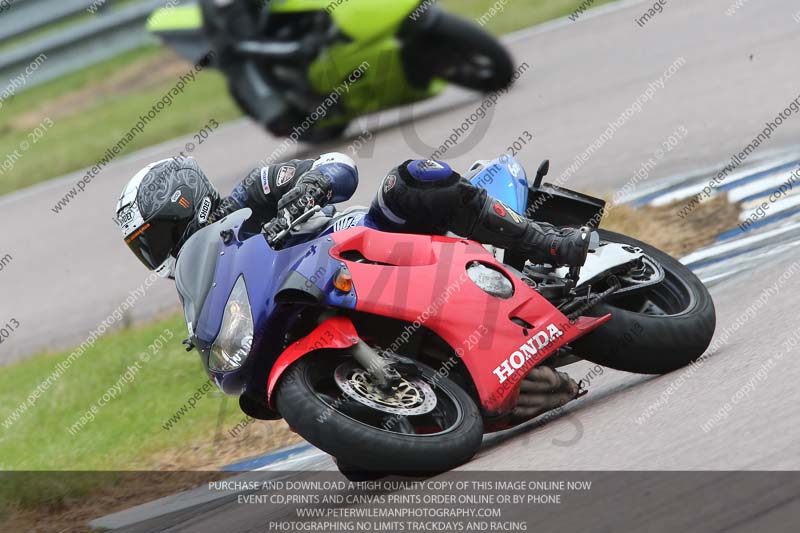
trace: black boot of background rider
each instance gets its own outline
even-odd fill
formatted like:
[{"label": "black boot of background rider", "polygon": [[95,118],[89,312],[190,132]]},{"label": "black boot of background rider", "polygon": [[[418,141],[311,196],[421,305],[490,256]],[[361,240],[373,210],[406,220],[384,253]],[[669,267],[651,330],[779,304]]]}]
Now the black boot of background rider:
[{"label": "black boot of background rider", "polygon": [[534,262],[555,265],[582,266],[585,262],[590,244],[588,230],[560,229],[549,224],[533,222],[520,215],[489,195],[486,190],[475,186],[441,161],[406,161],[389,172],[383,181],[369,212],[368,219],[375,226],[385,231],[425,234],[443,234],[449,232],[522,255]]},{"label": "black boot of background rider", "polygon": [[215,51],[219,54],[227,54],[238,41],[253,39],[256,35],[258,28],[259,15],[264,6],[253,0],[199,0],[203,17],[204,30],[211,41]]},{"label": "black boot of background rider", "polygon": [[204,23],[204,28],[216,54],[215,61],[219,69],[225,74],[230,92],[242,111],[276,135],[281,136],[289,136],[296,121],[282,95],[273,89],[256,63],[236,52],[236,45],[242,41],[258,39],[259,17],[264,8],[263,2],[252,0],[201,0]]},{"label": "black boot of background rider", "polygon": [[283,96],[271,87],[255,63],[249,59],[228,64],[220,67],[226,76],[230,92],[241,109],[254,120],[276,136],[288,136],[292,133],[292,129],[298,122],[297,118]]}]

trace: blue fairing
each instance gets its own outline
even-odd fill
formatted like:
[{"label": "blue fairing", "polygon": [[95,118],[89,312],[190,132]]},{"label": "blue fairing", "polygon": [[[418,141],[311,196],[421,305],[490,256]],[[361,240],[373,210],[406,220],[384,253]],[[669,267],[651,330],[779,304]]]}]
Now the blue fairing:
[{"label": "blue fairing", "polygon": [[474,185],[486,189],[491,196],[500,201],[518,213],[524,214],[527,208],[528,186],[527,178],[524,168],[511,156],[503,155],[487,164],[483,169],[470,180]]},{"label": "blue fairing", "polygon": [[[277,251],[271,249],[263,236],[259,235],[241,241],[234,239],[228,244],[222,246],[214,277],[214,283],[206,299],[195,328],[195,343],[203,355],[204,363],[208,362],[208,354],[220,330],[223,315],[228,299],[239,276],[243,275],[253,316],[254,334],[251,354],[258,353],[260,358],[274,359],[281,352],[285,334],[297,314],[286,313],[280,305],[276,304],[274,298],[290,275],[298,274],[304,278],[303,285],[305,290],[314,291],[319,290],[323,295],[323,304],[344,308],[354,308],[356,301],[355,291],[345,295],[334,288],[332,282],[341,265],[329,255],[329,249],[333,244],[332,240],[323,237],[289,248]],[[245,387],[247,370],[243,367],[238,370],[226,372],[213,372],[207,365],[207,371],[221,389],[228,394],[241,394]]]}]

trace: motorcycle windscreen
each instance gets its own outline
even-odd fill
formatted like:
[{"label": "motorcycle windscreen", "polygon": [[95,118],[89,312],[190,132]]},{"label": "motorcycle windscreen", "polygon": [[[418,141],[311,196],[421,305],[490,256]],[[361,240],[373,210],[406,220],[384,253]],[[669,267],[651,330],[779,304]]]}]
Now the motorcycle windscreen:
[{"label": "motorcycle windscreen", "polygon": [[176,287],[184,305],[184,311],[187,324],[197,324],[201,311],[213,282],[222,241],[221,233],[230,230],[234,231],[245,223],[253,213],[251,209],[242,209],[231,214],[219,221],[209,225],[194,233],[186,242],[181,249],[177,259],[175,271]]},{"label": "motorcycle windscreen", "polygon": [[523,167],[512,156],[504,155],[487,163],[482,170],[470,179],[473,185],[483,188],[493,197],[520,214],[524,214],[527,208],[528,190],[527,176]]}]

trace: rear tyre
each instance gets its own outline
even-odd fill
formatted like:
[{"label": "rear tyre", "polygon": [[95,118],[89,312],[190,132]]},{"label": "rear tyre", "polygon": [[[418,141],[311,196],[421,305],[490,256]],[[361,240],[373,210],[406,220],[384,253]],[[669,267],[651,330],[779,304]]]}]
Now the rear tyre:
[{"label": "rear tyre", "polygon": [[643,374],[664,374],[680,368],[699,358],[710,344],[714,333],[716,322],[714,303],[706,287],[688,268],[667,254],[647,244],[627,236],[599,229],[601,240],[638,246],[649,256],[660,263],[665,271],[665,279],[660,284],[627,296],[623,295],[591,309],[586,315],[597,316],[612,314],[612,320],[572,344],[575,354],[584,359],[614,369]]},{"label": "rear tyre", "polygon": [[482,441],[483,427],[478,408],[466,392],[450,380],[437,374],[431,368],[416,362],[423,375],[418,379],[425,381],[435,395],[436,407],[425,414],[410,416],[391,414],[368,406],[345,394],[337,383],[335,376],[350,375],[342,372],[353,359],[329,353],[316,353],[302,358],[293,365],[280,380],[275,392],[276,408],[294,430],[312,444],[333,456],[350,471],[410,474],[415,473],[433,473],[448,470],[466,462],[476,453]]},{"label": "rear tyre", "polygon": [[444,12],[438,12],[430,27],[410,37],[410,41],[404,49],[404,57],[409,79],[415,86],[426,87],[432,78],[440,78],[469,89],[485,92],[491,92],[506,88],[511,84],[514,70],[512,57],[499,41],[476,25]]}]

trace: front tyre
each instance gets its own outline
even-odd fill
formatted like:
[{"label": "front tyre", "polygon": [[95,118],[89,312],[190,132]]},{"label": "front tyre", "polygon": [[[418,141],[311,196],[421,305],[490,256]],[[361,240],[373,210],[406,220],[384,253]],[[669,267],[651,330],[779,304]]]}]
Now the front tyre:
[{"label": "front tyre", "polygon": [[439,375],[432,369],[418,362],[421,376],[405,379],[397,395],[384,397],[370,386],[363,370],[348,357],[320,352],[305,357],[296,362],[279,381],[275,393],[275,407],[294,430],[312,444],[334,456],[338,462],[368,471],[387,473],[432,473],[448,470],[466,462],[476,453],[482,441],[483,427],[478,408],[466,392],[450,380]]},{"label": "front tyre", "polygon": [[596,330],[572,343],[575,354],[584,359],[614,369],[643,374],[664,374],[683,367],[699,358],[705,351],[712,340],[716,323],[714,303],[706,287],[688,268],[672,257],[652,246],[627,236],[599,229],[601,240],[632,245],[640,248],[650,257],[661,264],[665,271],[665,279],[657,285],[610,300],[591,309],[587,314],[593,316],[612,315],[612,319]]}]

